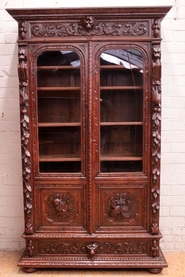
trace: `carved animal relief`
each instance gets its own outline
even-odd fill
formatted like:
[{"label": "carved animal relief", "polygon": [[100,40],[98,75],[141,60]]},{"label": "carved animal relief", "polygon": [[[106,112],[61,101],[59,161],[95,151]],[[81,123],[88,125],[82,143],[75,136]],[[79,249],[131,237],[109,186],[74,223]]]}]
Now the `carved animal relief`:
[{"label": "carved animal relief", "polygon": [[131,220],[135,218],[137,214],[136,213],[136,203],[134,202],[134,198],[130,195],[126,193],[115,193],[108,199],[107,204],[107,216],[111,219],[117,221],[127,221]]},{"label": "carved animal relief", "polygon": [[46,207],[47,214],[47,218],[50,220],[57,222],[68,222],[74,220],[76,216],[77,212],[77,210],[74,198],[73,197],[70,193],[60,194],[56,193],[52,193],[54,194],[49,195],[46,201],[46,203],[47,209]]}]

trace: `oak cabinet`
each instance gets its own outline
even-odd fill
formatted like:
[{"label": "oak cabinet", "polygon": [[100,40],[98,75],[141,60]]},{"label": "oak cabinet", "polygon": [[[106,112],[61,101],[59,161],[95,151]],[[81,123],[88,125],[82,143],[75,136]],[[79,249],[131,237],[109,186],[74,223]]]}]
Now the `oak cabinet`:
[{"label": "oak cabinet", "polygon": [[153,273],[158,273],[167,265],[159,245],[161,235],[159,229],[160,161],[161,105],[161,49],[160,22],[171,7],[150,7],[123,8],[114,8],[43,9],[9,9],[8,11],[18,22],[19,35],[18,44],[18,70],[20,90],[20,112],[22,153],[25,229],[23,236],[26,241],[26,249],[19,265],[29,272],[33,271],[37,268],[146,268]]}]

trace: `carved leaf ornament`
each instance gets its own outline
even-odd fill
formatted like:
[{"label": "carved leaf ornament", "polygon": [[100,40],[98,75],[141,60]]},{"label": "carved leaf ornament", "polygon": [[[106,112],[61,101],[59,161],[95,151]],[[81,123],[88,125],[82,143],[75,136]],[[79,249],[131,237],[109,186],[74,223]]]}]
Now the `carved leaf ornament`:
[{"label": "carved leaf ornament", "polygon": [[[31,173],[30,165],[30,161],[31,155],[29,149],[29,136],[30,138],[29,129],[29,121],[28,110],[29,106],[28,87],[28,75],[27,58],[27,54],[25,49],[24,48],[20,48],[18,58],[19,56],[18,74],[19,78],[20,94],[20,100],[21,122],[21,139],[22,153],[23,175],[24,199],[25,221],[25,233],[28,234],[32,234],[33,232],[33,227],[31,223],[32,200],[31,194],[32,192],[30,177]],[[26,25],[22,25],[21,29]],[[22,32],[26,29],[21,30]]]},{"label": "carved leaf ornament", "polygon": [[39,37],[59,37],[76,36],[80,36],[95,35],[100,36],[104,35],[109,36],[142,36],[147,32],[147,28],[146,23],[142,22],[138,23],[137,22],[115,23],[98,22],[93,16],[87,16],[81,20],[77,23],[65,23],[61,24],[57,23],[48,24],[41,24],[33,25],[31,29],[32,36]]},{"label": "carved leaf ornament", "polygon": [[[152,125],[153,130],[152,135],[152,179],[151,198],[152,202],[151,203],[153,216],[153,220],[151,226],[151,232],[156,235],[159,231],[158,223],[159,211],[160,206],[159,201],[160,191],[159,187],[160,179],[160,175],[161,143],[161,114],[161,50],[159,44],[153,44],[153,50],[152,79],[152,100],[153,104]],[[158,21],[154,21],[153,29],[154,31],[154,36],[157,37],[159,30],[158,25]]]},{"label": "carved leaf ornament", "polygon": [[90,258],[96,254],[142,254],[146,253],[147,247],[146,243],[119,242],[115,243],[107,242],[100,243],[96,242],[88,243],[74,242],[76,243],[58,242],[43,242],[39,243],[38,248],[39,253],[44,254],[88,254]]}]

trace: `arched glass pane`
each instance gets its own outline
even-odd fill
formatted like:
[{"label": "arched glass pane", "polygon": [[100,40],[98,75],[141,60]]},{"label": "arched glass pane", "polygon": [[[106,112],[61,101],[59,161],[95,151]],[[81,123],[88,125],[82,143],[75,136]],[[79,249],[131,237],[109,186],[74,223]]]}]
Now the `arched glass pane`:
[{"label": "arched glass pane", "polygon": [[80,69],[80,60],[78,54],[73,51],[45,51],[38,57],[37,64],[37,93],[38,97],[37,101],[38,105],[38,126],[39,148],[39,166],[40,172],[81,172],[81,110]]},{"label": "arched glass pane", "polygon": [[111,49],[103,52],[100,58],[100,168],[101,172],[119,172],[142,171],[143,131],[143,58],[141,54],[138,50],[124,49]]}]

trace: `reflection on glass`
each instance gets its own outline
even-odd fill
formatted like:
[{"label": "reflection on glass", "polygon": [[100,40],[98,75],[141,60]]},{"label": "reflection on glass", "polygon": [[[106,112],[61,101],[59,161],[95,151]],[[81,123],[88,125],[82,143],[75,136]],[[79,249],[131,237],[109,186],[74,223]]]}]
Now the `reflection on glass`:
[{"label": "reflection on glass", "polygon": [[102,53],[100,59],[100,164],[101,162],[100,168],[101,172],[123,172],[142,171],[143,133],[143,59],[141,54],[138,50],[114,49],[110,49]]},{"label": "reflection on glass", "polygon": [[78,54],[73,51],[46,51],[39,56],[37,62],[37,73],[38,115],[39,158],[40,172],[81,172],[81,116],[80,112],[81,108],[80,72],[80,60]]}]

